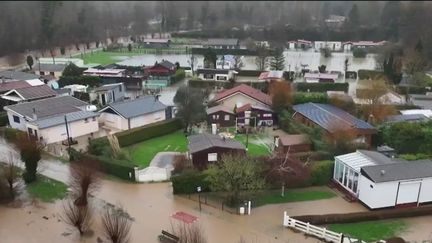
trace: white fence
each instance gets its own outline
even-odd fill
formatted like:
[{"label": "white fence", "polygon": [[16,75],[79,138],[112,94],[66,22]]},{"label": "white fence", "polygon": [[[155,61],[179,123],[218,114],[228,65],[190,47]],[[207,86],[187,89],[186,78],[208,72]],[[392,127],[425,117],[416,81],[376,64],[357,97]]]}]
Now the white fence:
[{"label": "white fence", "polygon": [[161,168],[153,166],[148,167],[140,170],[139,171],[137,167],[135,170],[135,180],[138,182],[152,182],[165,181],[170,179],[171,175],[171,170],[167,168]]},{"label": "white fence", "polygon": [[343,235],[344,234],[335,232],[328,230],[325,228],[318,227],[289,217],[285,211],[284,214],[283,226],[293,228],[301,231],[309,235],[312,235],[330,242],[341,243],[343,242]]}]

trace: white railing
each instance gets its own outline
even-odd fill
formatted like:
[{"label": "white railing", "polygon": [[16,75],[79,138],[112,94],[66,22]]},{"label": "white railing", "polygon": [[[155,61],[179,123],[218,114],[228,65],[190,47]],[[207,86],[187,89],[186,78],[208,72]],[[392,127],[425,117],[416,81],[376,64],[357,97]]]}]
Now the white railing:
[{"label": "white railing", "polygon": [[330,242],[341,243],[343,239],[343,235],[344,234],[335,232],[328,230],[325,228],[318,227],[292,218],[287,215],[287,212],[284,212],[284,215],[283,226],[293,228],[301,231],[309,235],[312,235]]}]

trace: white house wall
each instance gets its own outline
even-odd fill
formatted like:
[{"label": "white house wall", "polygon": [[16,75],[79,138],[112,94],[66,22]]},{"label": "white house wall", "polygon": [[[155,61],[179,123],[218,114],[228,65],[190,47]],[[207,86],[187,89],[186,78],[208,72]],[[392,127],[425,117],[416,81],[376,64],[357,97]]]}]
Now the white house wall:
[{"label": "white house wall", "polygon": [[101,122],[103,122],[106,126],[115,128],[121,130],[128,130],[128,120],[116,114],[109,113],[105,112],[101,112],[101,114],[99,118]]},{"label": "white house wall", "polygon": [[[22,116],[17,115],[14,113],[10,111],[7,111],[8,118],[9,122],[11,128],[17,129],[23,131],[27,131],[26,123],[27,123]],[[13,114],[14,115],[20,118],[20,123],[18,123],[14,122],[13,118]]]},{"label": "white house wall", "polygon": [[236,94],[222,100],[218,102],[221,105],[223,105],[229,109],[233,110],[236,105],[237,105],[237,108],[247,104],[263,106],[267,108],[269,108],[270,107],[252,98],[241,93],[236,93]]},{"label": "white house wall", "polygon": [[160,121],[165,120],[166,118],[166,114],[165,110],[160,110],[162,111],[159,111],[151,113],[136,117],[132,118],[130,118],[130,125],[131,129]]},{"label": "white house wall", "polygon": [[[69,136],[73,138],[79,137],[85,135],[92,133],[98,132],[99,128],[98,121],[98,117],[93,122],[93,118],[89,118],[87,123],[83,120],[76,121],[68,123],[69,132]],[[43,129],[38,130],[38,138],[43,137],[43,141],[48,144],[59,142],[64,141],[62,140],[67,140],[66,126],[63,124],[60,125],[51,127]]]},{"label": "white house wall", "polygon": [[[396,199],[397,195],[398,185],[398,181],[387,182],[381,183],[375,183],[371,181],[367,178],[360,174],[359,181],[359,200],[360,200],[367,205],[372,209],[386,207],[391,207],[395,206]],[[370,188],[372,184],[373,188]]]},{"label": "white house wall", "polygon": [[422,182],[419,199],[419,203],[431,202],[432,200],[432,192],[431,194],[432,188],[432,178],[426,178],[422,180]]}]

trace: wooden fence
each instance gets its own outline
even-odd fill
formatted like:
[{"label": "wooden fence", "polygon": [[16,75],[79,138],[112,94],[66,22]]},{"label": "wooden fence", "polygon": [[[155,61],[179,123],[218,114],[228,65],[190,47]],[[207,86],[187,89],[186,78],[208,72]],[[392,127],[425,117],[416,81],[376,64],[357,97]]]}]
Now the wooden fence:
[{"label": "wooden fence", "polygon": [[338,243],[342,243],[343,241],[343,235],[344,234],[331,231],[324,228],[319,227],[292,218],[287,215],[287,212],[284,212],[284,215],[283,226],[293,228],[297,230],[299,230],[309,235],[312,235],[319,238],[323,239],[327,241]]}]

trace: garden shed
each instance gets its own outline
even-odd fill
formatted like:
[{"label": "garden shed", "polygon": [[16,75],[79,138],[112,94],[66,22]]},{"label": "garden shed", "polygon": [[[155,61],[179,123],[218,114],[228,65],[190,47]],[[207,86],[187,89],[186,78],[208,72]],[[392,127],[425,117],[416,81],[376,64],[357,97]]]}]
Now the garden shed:
[{"label": "garden shed", "polygon": [[428,191],[432,190],[432,161],[428,160],[408,161],[398,159],[390,158],[380,153],[374,151],[358,150],[356,152],[335,157],[334,175],[333,180],[337,183],[348,193],[353,195],[369,208],[374,209],[401,206],[415,206],[432,201],[432,195]]}]

